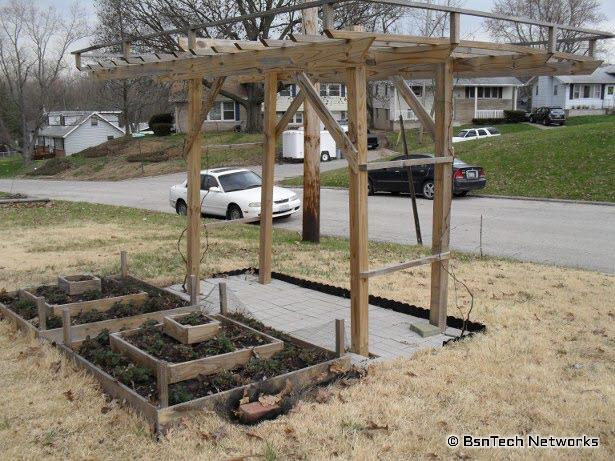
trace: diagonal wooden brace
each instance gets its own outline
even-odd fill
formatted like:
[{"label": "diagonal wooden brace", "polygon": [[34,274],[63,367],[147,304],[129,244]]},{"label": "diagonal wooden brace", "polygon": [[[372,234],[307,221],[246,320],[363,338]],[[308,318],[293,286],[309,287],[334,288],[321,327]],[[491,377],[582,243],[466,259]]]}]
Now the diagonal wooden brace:
[{"label": "diagonal wooden brace", "polygon": [[338,145],[343,149],[346,158],[350,167],[354,172],[358,172],[358,164],[357,160],[358,156],[357,149],[320,98],[308,76],[303,71],[296,75],[296,80],[306,98],[312,105],[321,120]]},{"label": "diagonal wooden brace", "polygon": [[401,76],[396,75],[391,77],[391,80],[400,94],[408,105],[417,116],[423,126],[429,133],[433,140],[435,138],[435,124],[433,119],[425,109],[417,97],[412,90]]}]

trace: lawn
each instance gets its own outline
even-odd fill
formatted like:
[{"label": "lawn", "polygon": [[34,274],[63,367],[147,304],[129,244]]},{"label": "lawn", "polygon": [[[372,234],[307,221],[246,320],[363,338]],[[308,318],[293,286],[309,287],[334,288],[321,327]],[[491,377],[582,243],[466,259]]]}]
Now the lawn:
[{"label": "lawn", "polygon": [[[486,194],[615,202],[615,116],[572,117],[566,127],[541,130],[528,124],[498,125],[502,133],[500,137],[454,144],[455,155],[466,162],[483,166],[487,174],[487,187],[479,193]],[[321,185],[332,187],[348,187],[348,178],[346,169],[328,171],[321,175]],[[301,177],[285,180],[285,185],[299,185],[303,182]],[[416,151],[421,152],[433,151],[430,146]],[[397,146],[393,148],[399,151],[401,147]]]},{"label": "lawn", "polygon": [[[83,459],[260,459],[466,459],[475,458],[612,459],[615,455],[613,424],[615,417],[615,314],[611,300],[615,298],[615,277],[593,272],[456,254],[452,264],[456,277],[468,284],[475,296],[473,319],[487,324],[487,332],[442,349],[428,350],[406,359],[372,365],[367,376],[349,387],[339,383],[330,386],[331,398],[326,402],[304,401],[286,416],[250,427],[236,425],[210,412],[188,417],[177,428],[156,442],[150,437],[144,421],[115,402],[107,402],[93,379],[73,368],[54,348],[26,339],[6,323],[0,321],[0,449],[6,459],[76,458]],[[185,221],[174,215],[98,205],[56,202],[49,208],[0,207],[1,252],[0,287],[10,288],[53,280],[58,273],[118,272],[118,251],[128,249],[130,270],[136,275],[164,285],[182,279],[182,264],[175,245]],[[322,245],[300,243],[299,234],[275,229],[274,234],[274,269],[338,286],[348,286],[348,242],[340,238],[322,238]],[[600,437],[600,448],[581,450],[449,449],[445,442],[450,433],[482,435],[497,434],[586,435]],[[201,268],[207,273],[256,264],[258,226],[246,225],[213,230],[209,234],[209,250]],[[423,266],[370,281],[370,293],[424,306],[428,305],[429,273]],[[423,253],[415,247],[370,242],[370,260],[373,266]],[[455,305],[468,301],[451,282],[450,314],[459,315]]]},{"label": "lawn", "polygon": [[[53,177],[57,179],[102,180],[115,180],[185,171],[186,163],[182,153],[185,135],[175,134],[166,137],[148,136],[141,138],[118,138],[88,149],[65,159],[55,159],[48,161],[37,161],[27,166],[18,158],[7,160],[0,160],[0,177],[10,177],[24,175],[28,177]],[[237,148],[215,147],[236,144],[262,142],[262,135],[258,134],[237,133],[232,132],[210,132],[204,134],[205,153],[202,157],[202,167],[237,166],[260,164],[262,155],[262,147],[258,145]]]}]

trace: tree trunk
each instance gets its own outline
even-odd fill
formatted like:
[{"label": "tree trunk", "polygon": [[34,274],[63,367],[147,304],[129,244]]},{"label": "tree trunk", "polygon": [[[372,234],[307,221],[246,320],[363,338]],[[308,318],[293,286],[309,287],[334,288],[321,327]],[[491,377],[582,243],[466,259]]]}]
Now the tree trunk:
[{"label": "tree trunk", "polygon": [[25,100],[22,88],[20,98],[20,113],[22,137],[22,156],[25,164],[29,164],[32,159],[32,153],[31,148],[30,137],[28,131],[27,120],[25,110]]},{"label": "tree trunk", "polygon": [[123,94],[122,92],[123,104],[123,110],[125,129],[125,136],[130,137],[131,135],[131,121],[129,115],[129,104],[128,89],[128,85],[127,81],[122,81],[122,88]]},{"label": "tree trunk", "polygon": [[246,123],[246,132],[251,133],[263,133],[263,120],[261,108],[263,100],[263,89],[261,84],[253,83],[245,84],[247,96],[244,107],[245,107],[247,116]]}]

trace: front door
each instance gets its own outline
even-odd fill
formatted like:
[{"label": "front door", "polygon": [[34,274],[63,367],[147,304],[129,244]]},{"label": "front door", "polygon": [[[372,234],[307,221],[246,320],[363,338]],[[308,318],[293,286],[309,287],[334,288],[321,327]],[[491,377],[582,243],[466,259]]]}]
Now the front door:
[{"label": "front door", "polygon": [[605,89],[604,100],[604,107],[607,108],[615,108],[615,85],[606,85]]}]

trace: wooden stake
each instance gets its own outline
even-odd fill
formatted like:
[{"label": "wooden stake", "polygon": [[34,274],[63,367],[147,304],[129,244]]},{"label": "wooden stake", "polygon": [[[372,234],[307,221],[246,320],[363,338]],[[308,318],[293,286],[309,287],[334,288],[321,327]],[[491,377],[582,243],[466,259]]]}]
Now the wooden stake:
[{"label": "wooden stake", "polygon": [[220,313],[225,316],[228,312],[228,304],[227,289],[226,282],[220,282],[219,285],[219,295],[220,309]]},{"label": "wooden stake", "polygon": [[[407,166],[406,168],[411,196],[411,202],[416,236],[418,245],[422,245],[422,238],[416,200],[416,195],[414,186],[412,168],[411,166]],[[404,155],[409,158],[409,152],[407,144],[406,135],[405,129],[403,121],[403,117],[400,113],[399,121],[400,119],[400,127],[403,143],[404,151]]]},{"label": "wooden stake", "polygon": [[[451,144],[453,113],[452,107],[453,79],[452,61],[450,59],[445,63],[436,66],[436,80],[434,100],[435,108],[435,157],[453,156]],[[435,165],[435,192],[433,209],[432,254],[448,253],[450,233],[450,218],[452,194],[452,163],[441,163]],[[439,326],[443,332],[446,328],[448,284],[448,259],[435,261],[432,263],[431,282],[430,323]]]},{"label": "wooden stake", "polygon": [[198,280],[195,275],[190,275],[189,279],[190,299],[190,304],[193,305],[197,305],[199,300],[198,297],[199,291],[199,284]]},{"label": "wooden stake", "polygon": [[557,50],[557,28],[553,27],[548,27],[548,32],[547,51],[550,53],[555,53]]},{"label": "wooden stake", "polygon": [[327,3],[322,6],[322,13],[323,29],[326,30],[334,28],[334,12],[331,4]]},{"label": "wooden stake", "polygon": [[46,303],[43,297],[37,297],[37,307],[39,322],[39,328],[41,331],[47,329],[47,308]]},{"label": "wooden stake", "polygon": [[344,319],[335,319],[336,345],[336,355],[339,357],[345,355],[345,323]]},{"label": "wooden stake", "polygon": [[[187,275],[193,275],[199,280],[200,250],[200,226],[201,215],[200,192],[200,177],[202,142],[202,135],[195,138],[191,148],[188,153],[187,164],[188,193],[187,196],[188,203],[187,228]],[[199,133],[202,127],[201,110],[202,105],[203,87],[201,79],[193,79],[188,82],[189,118],[190,133]]]},{"label": "wooden stake", "polygon": [[[306,100],[303,105],[304,143],[303,197],[302,216],[302,240],[310,242],[319,243],[320,239],[320,121],[314,107]],[[310,8],[302,11],[303,33],[309,35],[318,35],[318,8]],[[315,84],[316,90],[319,93],[319,84]]]},{"label": "wooden stake", "polygon": [[121,268],[120,272],[123,279],[127,278],[128,274],[128,270],[127,253],[126,251],[122,250],[120,254],[120,264]]},{"label": "wooden stake", "polygon": [[63,327],[63,342],[65,346],[71,348],[72,343],[71,318],[71,314],[69,308],[64,308],[62,312]]},{"label": "wooden stake", "polygon": [[275,134],[276,124],[277,74],[268,72],[265,77],[264,118],[264,140],[261,195],[260,246],[259,253],[259,283],[264,284],[271,282],[272,254],[272,234],[273,230],[272,221],[274,169],[275,164],[276,138]]},{"label": "wooden stake", "polygon": [[168,367],[166,362],[162,362],[157,369],[157,384],[159,396],[159,402],[160,408],[164,408],[169,406],[169,372]]},{"label": "wooden stake", "polygon": [[[368,356],[368,278],[361,278],[361,273],[368,270],[368,224],[367,201],[368,183],[367,172],[349,169],[350,178],[349,189],[350,236],[351,310],[351,348],[354,353]],[[349,130],[350,139],[354,142],[357,152],[357,164],[367,163],[367,118],[366,95],[366,69],[364,65],[348,69],[347,79],[348,89],[348,108]]]}]

